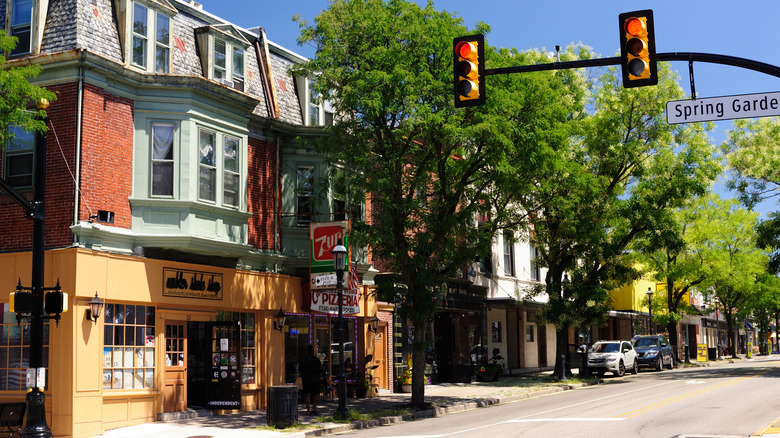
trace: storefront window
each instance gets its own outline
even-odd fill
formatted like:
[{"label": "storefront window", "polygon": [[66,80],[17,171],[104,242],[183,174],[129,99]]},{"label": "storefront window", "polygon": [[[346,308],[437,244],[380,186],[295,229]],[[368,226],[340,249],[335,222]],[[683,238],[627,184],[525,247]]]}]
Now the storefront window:
[{"label": "storefront window", "polygon": [[[30,340],[30,328],[28,323],[17,324],[16,314],[10,311],[10,305],[2,302],[2,319],[0,323],[0,390],[23,390],[26,370],[29,366]],[[43,324],[43,342],[44,348],[42,360],[44,367],[48,368],[49,324]]]},{"label": "storefront window", "polygon": [[241,342],[242,364],[242,384],[254,384],[256,373],[256,350],[255,343],[256,335],[255,314],[243,312],[218,312],[217,319],[218,322],[234,321],[240,321],[241,325]]},{"label": "storefront window", "polygon": [[311,344],[311,320],[309,315],[292,315],[288,314],[284,328],[285,344],[285,383],[295,383],[298,376],[298,366],[305,356],[306,347]]},{"label": "storefront window", "polygon": [[155,308],[151,306],[106,303],[104,309],[104,318],[103,389],[127,389],[154,388],[155,326]]},{"label": "storefront window", "polygon": [[[310,344],[315,346],[315,353],[320,360],[325,374],[329,371],[333,379],[338,374],[339,356],[338,320],[337,316],[300,314],[296,315],[288,314],[285,327],[285,383],[294,383],[298,375],[298,366],[305,356],[306,348]],[[358,363],[356,342],[357,338],[356,317],[345,317],[344,344],[344,354],[345,362],[348,358],[353,363]]]}]

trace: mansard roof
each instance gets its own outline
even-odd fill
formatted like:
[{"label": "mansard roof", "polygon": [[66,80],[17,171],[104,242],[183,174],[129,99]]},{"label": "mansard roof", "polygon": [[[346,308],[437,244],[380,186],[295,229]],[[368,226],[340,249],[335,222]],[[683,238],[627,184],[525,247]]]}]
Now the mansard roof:
[{"label": "mansard roof", "polygon": [[[198,50],[197,33],[207,31],[235,42],[245,48],[245,65],[247,73],[243,93],[257,99],[259,103],[252,112],[259,117],[270,117],[294,125],[303,125],[301,104],[296,92],[296,82],[289,69],[297,63],[305,61],[303,57],[268,41],[260,27],[249,30],[239,27],[203,10],[202,6],[192,0],[134,0],[171,17],[171,68],[169,74],[149,74],[164,82],[166,76],[183,76],[207,79]],[[128,54],[123,53],[121,34],[127,8],[132,8],[133,0],[33,0],[41,3],[44,26],[40,40],[40,53],[50,55],[62,52],[87,51],[107,60],[129,68]],[[0,17],[6,16],[6,1],[0,1]],[[242,92],[226,88],[226,93]]]}]

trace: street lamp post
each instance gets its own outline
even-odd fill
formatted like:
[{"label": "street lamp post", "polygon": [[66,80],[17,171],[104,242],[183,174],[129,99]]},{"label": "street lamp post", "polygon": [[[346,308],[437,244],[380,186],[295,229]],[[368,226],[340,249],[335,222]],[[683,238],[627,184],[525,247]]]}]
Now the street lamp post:
[{"label": "street lamp post", "polygon": [[713,299],[713,304],[715,308],[715,322],[716,326],[715,331],[716,339],[717,355],[717,359],[720,360],[721,358],[721,348],[720,331],[720,327],[718,309],[719,298],[716,295]]},{"label": "street lamp post", "polygon": [[343,419],[347,418],[348,412],[346,406],[346,376],[344,362],[344,338],[343,301],[343,281],[347,251],[346,247],[342,243],[340,238],[332,250],[334,266],[336,272],[338,299],[338,324],[339,352],[338,394],[338,407],[336,411],[336,417]]},{"label": "street lamp post", "polygon": [[653,332],[653,325],[652,306],[652,302],[653,294],[652,290],[649,286],[648,289],[646,293],[648,299],[649,321],[649,329],[651,335]]}]

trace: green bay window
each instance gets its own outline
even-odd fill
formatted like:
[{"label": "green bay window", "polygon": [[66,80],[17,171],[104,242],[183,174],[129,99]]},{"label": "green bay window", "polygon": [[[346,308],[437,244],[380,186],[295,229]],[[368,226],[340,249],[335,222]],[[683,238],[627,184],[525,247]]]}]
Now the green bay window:
[{"label": "green bay window", "polygon": [[223,204],[236,207],[239,206],[240,181],[239,172],[239,159],[240,139],[226,135],[224,138],[223,175],[223,185],[224,189]]},{"label": "green bay window", "polygon": [[215,149],[216,139],[216,135],[213,131],[201,130],[199,137],[199,199],[214,202],[216,199],[216,153]]}]

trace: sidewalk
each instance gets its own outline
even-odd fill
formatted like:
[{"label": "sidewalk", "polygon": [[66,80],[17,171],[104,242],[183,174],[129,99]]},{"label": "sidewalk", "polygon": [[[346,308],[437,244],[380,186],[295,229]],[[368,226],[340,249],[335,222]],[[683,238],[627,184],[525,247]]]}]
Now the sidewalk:
[{"label": "sidewalk", "polygon": [[429,407],[400,416],[394,412],[410,403],[411,394],[382,392],[377,396],[363,399],[347,398],[347,409],[363,413],[387,411],[387,415],[376,419],[356,421],[349,423],[336,423],[323,421],[334,414],[338,405],[338,399],[321,399],[317,407],[318,416],[305,415],[305,407],[299,405],[299,418],[300,428],[276,429],[267,427],[266,410],[246,411],[233,414],[214,416],[200,416],[193,418],[162,422],[149,423],[110,430],[94,438],[259,438],[285,437],[298,438],[328,435],[361,428],[376,427],[380,425],[396,423],[417,418],[425,418],[508,402],[526,398],[540,396],[584,386],[584,384],[553,383],[542,383],[540,374],[511,377],[503,376],[496,382],[479,382],[468,384],[453,384],[427,385],[425,389],[425,401]]}]

